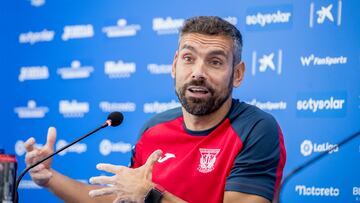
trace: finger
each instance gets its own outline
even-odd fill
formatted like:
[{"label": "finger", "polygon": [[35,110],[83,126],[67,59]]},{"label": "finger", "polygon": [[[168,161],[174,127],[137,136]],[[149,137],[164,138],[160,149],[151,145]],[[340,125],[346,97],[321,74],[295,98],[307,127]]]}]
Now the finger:
[{"label": "finger", "polygon": [[146,167],[148,168],[152,168],[153,166],[158,160],[161,156],[162,155],[162,151],[158,149],[159,150],[155,150],[148,158],[145,164]]},{"label": "finger", "polygon": [[24,144],[25,148],[27,152],[32,151],[34,148],[35,140],[36,139],[32,137],[28,139]]},{"label": "finger", "polygon": [[89,192],[89,196],[93,198],[96,197],[106,195],[115,194],[117,193],[117,189],[114,187],[107,187],[103,188],[94,190],[90,190]]},{"label": "finger", "polygon": [[49,127],[47,137],[47,141],[45,145],[45,147],[50,148],[48,149],[53,149],[54,147],[54,146],[56,139],[56,128],[53,127]]},{"label": "finger", "polygon": [[45,165],[44,164],[40,164],[30,170],[30,172],[38,172],[44,169],[45,167]]},{"label": "finger", "polygon": [[42,180],[46,180],[51,178],[53,174],[48,170],[44,170],[39,172],[34,173],[32,172],[30,173],[32,178],[32,179],[41,181]]},{"label": "finger", "polygon": [[117,182],[114,179],[114,177],[106,176],[99,176],[95,177],[91,177],[89,180],[90,183],[93,184],[114,184]]},{"label": "finger", "polygon": [[38,155],[39,157],[39,150],[35,150],[31,151],[27,153],[26,152],[25,159],[25,163],[29,165],[33,164],[34,160]]},{"label": "finger", "polygon": [[110,164],[100,163],[96,165],[96,167],[99,171],[100,170],[116,174],[122,171],[125,167],[123,166],[114,165]]}]

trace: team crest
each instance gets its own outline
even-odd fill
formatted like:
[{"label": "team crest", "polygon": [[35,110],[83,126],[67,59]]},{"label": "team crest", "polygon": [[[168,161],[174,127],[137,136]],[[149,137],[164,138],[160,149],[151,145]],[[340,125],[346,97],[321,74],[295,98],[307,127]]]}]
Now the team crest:
[{"label": "team crest", "polygon": [[214,166],[216,161],[216,157],[220,150],[221,149],[209,149],[201,148],[199,149],[201,156],[200,161],[198,169],[199,172],[203,173],[207,173],[211,172],[214,168]]}]

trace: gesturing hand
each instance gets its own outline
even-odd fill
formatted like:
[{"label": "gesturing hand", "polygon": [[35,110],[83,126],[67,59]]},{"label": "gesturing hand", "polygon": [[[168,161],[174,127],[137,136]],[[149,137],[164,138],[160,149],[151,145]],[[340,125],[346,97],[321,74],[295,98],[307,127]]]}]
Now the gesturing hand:
[{"label": "gesturing hand", "polygon": [[[39,148],[35,147],[35,139],[32,137],[28,139],[25,143],[25,148],[27,152],[25,157],[25,161],[27,166],[28,167],[43,158],[54,152],[54,146],[56,138],[56,129],[52,127],[48,128],[47,141],[45,145],[41,148]],[[30,170],[30,175],[35,183],[40,186],[46,186],[46,185],[52,176],[52,174],[50,170],[51,166],[52,159],[50,159]]]},{"label": "gesturing hand", "polygon": [[138,168],[134,169],[122,166],[107,164],[97,164],[97,169],[115,174],[112,176],[99,176],[90,178],[90,183],[95,184],[103,184],[108,186],[103,188],[89,191],[89,195],[92,197],[107,195],[115,195],[116,197],[113,203],[117,203],[125,201],[128,202],[144,202],[144,197],[154,185],[152,181],[152,173],[153,167],[162,154],[162,150],[156,150],[149,156],[145,164]]}]

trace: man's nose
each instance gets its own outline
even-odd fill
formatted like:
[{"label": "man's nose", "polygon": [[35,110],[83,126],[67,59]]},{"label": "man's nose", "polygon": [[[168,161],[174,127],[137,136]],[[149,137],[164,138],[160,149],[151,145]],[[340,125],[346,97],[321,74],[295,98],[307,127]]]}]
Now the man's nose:
[{"label": "man's nose", "polygon": [[206,78],[206,67],[204,62],[198,62],[193,68],[192,75],[192,79],[199,80],[205,80]]}]

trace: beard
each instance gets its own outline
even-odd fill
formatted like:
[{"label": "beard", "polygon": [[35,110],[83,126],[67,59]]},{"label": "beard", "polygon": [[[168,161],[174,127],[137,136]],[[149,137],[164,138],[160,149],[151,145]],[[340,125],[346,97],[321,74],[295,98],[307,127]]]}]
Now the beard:
[{"label": "beard", "polygon": [[[217,91],[207,83],[204,79],[192,80],[191,82],[187,83],[180,87],[175,91],[178,98],[182,105],[188,113],[198,116],[204,116],[212,113],[219,109],[230,96],[232,92],[233,86],[232,88],[233,78],[232,76],[226,89]],[[204,98],[186,97],[185,95],[187,90],[189,86],[198,86],[206,88],[210,94],[210,98]]]}]

